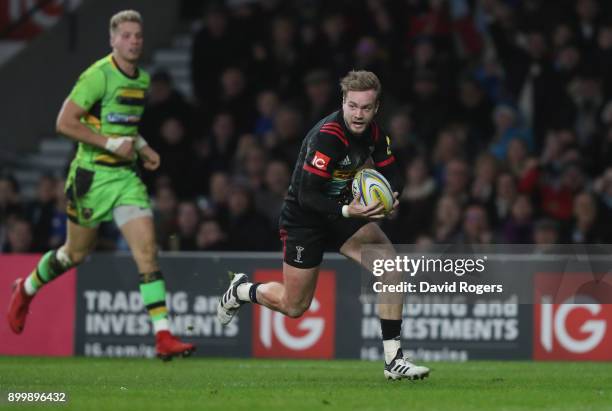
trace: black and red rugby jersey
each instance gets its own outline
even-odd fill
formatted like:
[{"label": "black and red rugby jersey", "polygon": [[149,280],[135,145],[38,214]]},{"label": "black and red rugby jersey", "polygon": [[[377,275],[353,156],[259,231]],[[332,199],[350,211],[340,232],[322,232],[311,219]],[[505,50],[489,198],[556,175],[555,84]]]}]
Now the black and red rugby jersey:
[{"label": "black and red rugby jersey", "polygon": [[294,169],[286,200],[290,203],[296,203],[306,210],[319,212],[325,214],[340,215],[342,206],[351,200],[351,183],[354,176],[371,157],[375,166],[389,181],[394,191],[401,191],[401,174],[391,150],[391,139],[374,120],[361,135],[353,135],[344,123],[342,110],[338,110],[318,122],[307,134],[303,141],[297,163]]}]

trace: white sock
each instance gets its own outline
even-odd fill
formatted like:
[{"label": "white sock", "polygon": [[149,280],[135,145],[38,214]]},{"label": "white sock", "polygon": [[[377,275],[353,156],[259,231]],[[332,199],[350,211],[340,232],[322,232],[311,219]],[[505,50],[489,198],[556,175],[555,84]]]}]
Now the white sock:
[{"label": "white sock", "polygon": [[247,302],[252,302],[250,298],[250,289],[253,285],[253,283],[249,282],[241,284],[237,287],[237,296],[240,301]]},{"label": "white sock", "polygon": [[155,334],[160,331],[165,331],[169,330],[169,323],[168,321],[165,317],[164,319],[160,319],[155,321],[153,321],[154,332]]},{"label": "white sock", "polygon": [[399,338],[388,340],[383,340],[383,344],[385,359],[386,364],[389,364],[395,357],[398,351],[401,347]]},{"label": "white sock", "polygon": [[30,296],[34,295],[37,291],[33,283],[32,276],[28,276],[25,281],[24,284],[24,289],[26,294]]}]

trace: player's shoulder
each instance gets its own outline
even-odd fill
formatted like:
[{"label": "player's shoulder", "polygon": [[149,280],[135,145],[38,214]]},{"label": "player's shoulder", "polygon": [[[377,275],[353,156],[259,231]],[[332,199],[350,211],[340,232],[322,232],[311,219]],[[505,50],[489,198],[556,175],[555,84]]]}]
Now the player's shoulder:
[{"label": "player's shoulder", "polygon": [[342,119],[339,115],[339,111],[336,111],[319,121],[312,130],[314,135],[318,138],[330,139],[345,146],[349,145],[348,139],[346,135]]},{"label": "player's shoulder", "polygon": [[92,63],[86,71],[85,69],[85,73],[90,72],[103,72],[103,71],[111,69],[113,65],[113,61],[112,60],[111,55],[107,55]]},{"label": "player's shoulder", "polygon": [[[112,57],[112,54],[109,54],[98,60],[88,67],[82,74],[82,76],[107,76],[111,77],[119,71],[116,64]],[[138,70],[138,80],[146,83],[150,83],[150,74],[145,70],[139,67]]]},{"label": "player's shoulder", "polygon": [[103,81],[105,77],[105,67],[107,63],[108,58],[106,57],[96,61],[83,71],[79,77],[79,80],[87,80],[88,83],[92,81],[98,80]]},{"label": "player's shoulder", "polygon": [[374,120],[371,125],[371,132],[372,140],[374,144],[391,145],[391,138],[389,133],[385,126],[381,125],[379,121]]}]

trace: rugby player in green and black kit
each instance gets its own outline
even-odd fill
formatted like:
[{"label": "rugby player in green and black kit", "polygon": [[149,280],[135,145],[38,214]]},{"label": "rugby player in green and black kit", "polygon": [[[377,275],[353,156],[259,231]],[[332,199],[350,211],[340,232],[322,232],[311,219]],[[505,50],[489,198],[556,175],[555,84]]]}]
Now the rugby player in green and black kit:
[{"label": "rugby player in green and black kit", "polygon": [[165,283],[157,261],[157,252],[151,208],[146,188],[136,172],[136,162],[139,157],[146,169],[153,170],[159,167],[160,157],[138,133],[138,127],[144,108],[145,97],[150,81],[149,75],[136,66],[142,51],[142,20],[139,12],[127,10],[115,14],[110,21],[110,40],[112,53],[93,64],[82,74],[62,107],[57,120],[57,131],[79,142],[76,158],[72,161],[66,184],[68,227],[65,245],[45,253],[31,274],[25,280],[20,278],[15,282],[8,313],[9,326],[17,335],[23,331],[30,303],[40,288],[81,262],[94,249],[99,223],[114,219],[128,243],[140,274],[140,289],[143,301],[151,318],[156,340],[157,357],[167,360],[175,356],[189,356],[196,348],[191,344],[183,343],[171,334],[169,330]]}]

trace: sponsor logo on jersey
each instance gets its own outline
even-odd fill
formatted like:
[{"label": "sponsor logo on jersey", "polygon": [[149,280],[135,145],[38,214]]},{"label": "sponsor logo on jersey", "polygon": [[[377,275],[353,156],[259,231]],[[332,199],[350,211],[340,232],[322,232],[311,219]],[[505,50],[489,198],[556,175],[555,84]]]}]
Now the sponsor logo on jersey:
[{"label": "sponsor logo on jersey", "polygon": [[330,157],[318,151],[316,151],[311,163],[314,167],[318,169],[323,171],[327,171],[327,168],[331,159],[330,158]]},{"label": "sponsor logo on jersey", "polygon": [[386,136],[387,148],[387,155],[390,156],[392,155],[391,146],[391,140],[389,136]]},{"label": "sponsor logo on jersey", "polygon": [[109,113],[106,117],[107,121],[112,124],[125,125],[137,125],[140,120],[140,116],[136,115],[131,115],[116,113]]}]

